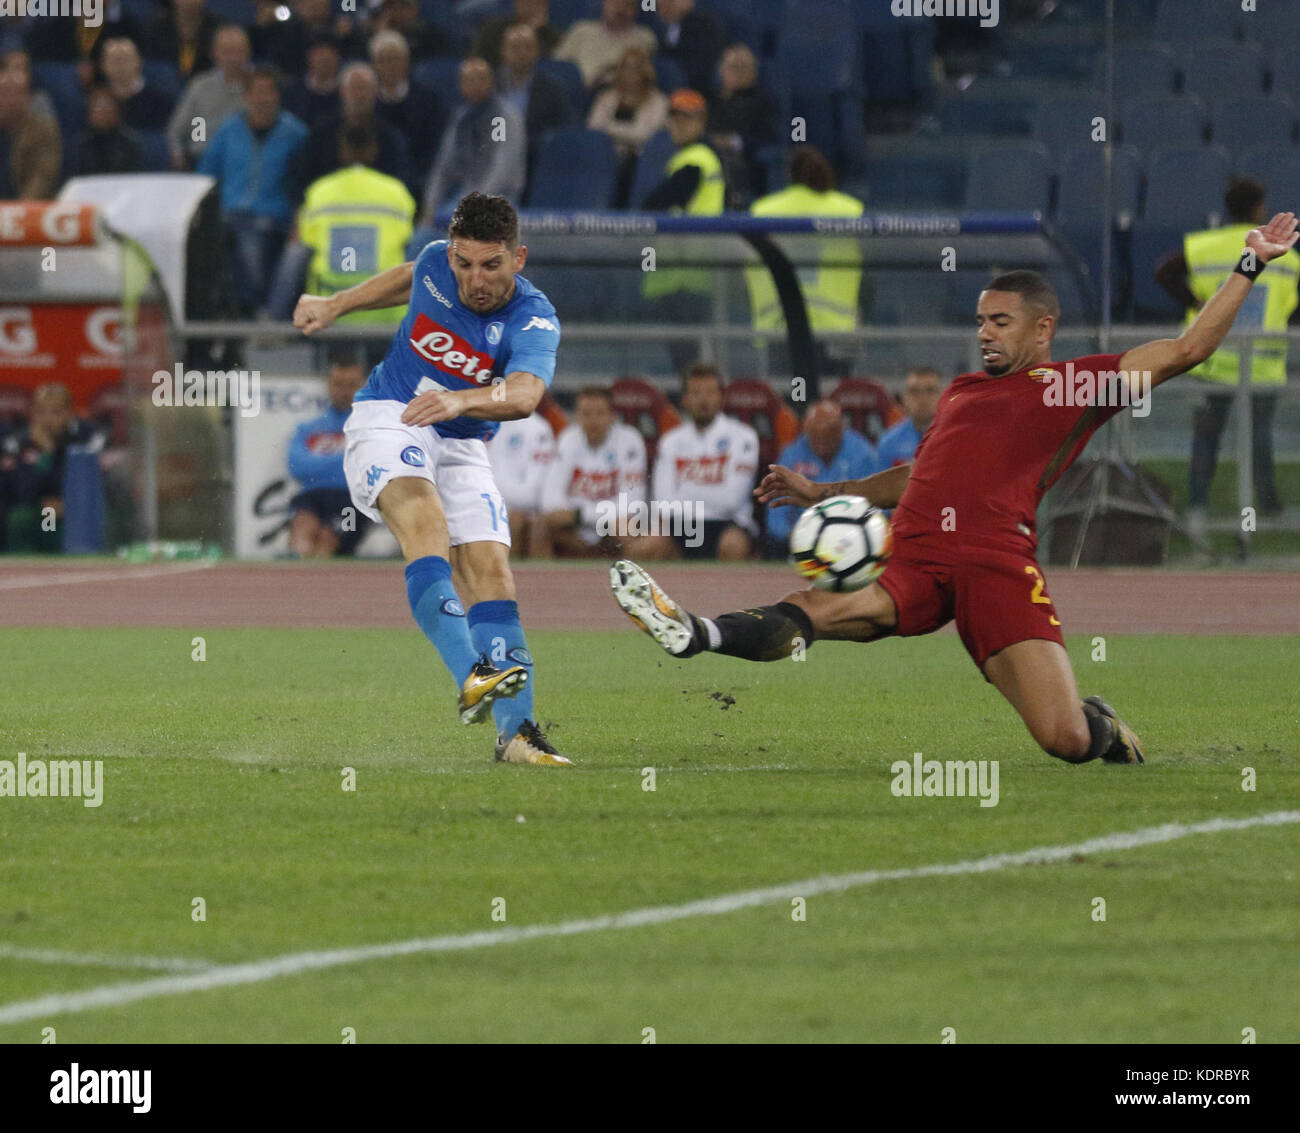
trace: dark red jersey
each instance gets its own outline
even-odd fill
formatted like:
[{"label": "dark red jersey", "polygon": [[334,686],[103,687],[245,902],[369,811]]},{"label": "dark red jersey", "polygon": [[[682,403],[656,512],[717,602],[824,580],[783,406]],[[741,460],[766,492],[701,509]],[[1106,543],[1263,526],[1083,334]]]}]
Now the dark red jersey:
[{"label": "dark red jersey", "polygon": [[998,377],[981,372],[959,375],[943,392],[934,420],[918,447],[908,483],[892,519],[895,540],[922,540],[943,547],[981,546],[1033,553],[1036,547],[1036,511],[1043,494],[1084,449],[1095,430],[1124,406],[1099,402],[1116,400],[1113,392],[1094,398],[1097,377],[1115,373],[1122,355],[1110,353],[1037,366]]}]

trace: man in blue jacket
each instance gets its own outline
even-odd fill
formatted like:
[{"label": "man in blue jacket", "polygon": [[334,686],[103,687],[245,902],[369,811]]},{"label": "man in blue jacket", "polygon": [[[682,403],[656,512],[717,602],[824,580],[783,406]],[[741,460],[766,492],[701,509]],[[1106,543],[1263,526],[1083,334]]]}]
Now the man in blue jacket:
[{"label": "man in blue jacket", "polygon": [[[781,452],[778,463],[818,482],[835,482],[872,475],[881,468],[876,452],[864,436],[845,425],[842,408],[832,400],[820,400],[810,408],[805,418],[801,436]],[[787,558],[790,532],[801,511],[798,507],[786,506],[768,510],[764,553],[771,558]]]},{"label": "man in blue jacket", "polygon": [[303,490],[290,501],[291,524],[288,544],[292,553],[305,558],[351,554],[373,522],[352,506],[343,463],[345,444],[344,425],[351,411],[353,395],[366,383],[367,371],[357,356],[343,350],[332,355],[328,382],[329,409],[324,415],[299,425],[289,446],[288,471]]},{"label": "man in blue jacket", "polygon": [[907,372],[902,392],[902,402],[906,417],[885,431],[879,438],[877,450],[882,470],[911,462],[919,444],[935,415],[943,387],[938,372],[931,367],[914,367]]},{"label": "man in blue jacket", "polygon": [[292,114],[281,109],[277,75],[268,68],[255,69],[247,87],[244,112],[230,116],[220,127],[199,161],[198,172],[214,176],[220,184],[221,209],[236,299],[247,315],[264,311],[267,290],[292,222],[295,206],[301,195],[301,158],[309,130]]}]

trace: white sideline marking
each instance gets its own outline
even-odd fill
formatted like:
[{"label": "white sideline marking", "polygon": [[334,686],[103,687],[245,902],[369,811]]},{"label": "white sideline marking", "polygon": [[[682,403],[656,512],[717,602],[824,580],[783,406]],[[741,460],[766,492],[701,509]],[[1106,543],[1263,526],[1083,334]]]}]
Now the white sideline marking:
[{"label": "white sideline marking", "polygon": [[137,968],[177,972],[194,972],[208,970],[214,966],[211,962],[164,957],[136,956],[115,956],[103,954],[69,952],[61,950],[17,947],[0,943],[0,958],[34,961],[42,963],[125,968]]},{"label": "white sideline marking", "polygon": [[1069,845],[997,854],[969,861],[892,870],[870,870],[806,880],[694,901],[679,905],[651,907],[592,918],[519,928],[507,928],[326,951],[294,953],[259,961],[217,966],[201,973],[179,974],[14,1002],[0,1006],[0,1025],[123,1005],[157,997],[243,985],[337,966],[410,955],[459,951],[543,938],[660,924],[696,917],[719,915],[759,905],[784,902],[793,897],[839,892],[884,881],[995,872],[1012,866],[1054,863],[1077,855],[1121,850],[1177,840],[1188,836],[1300,822],[1300,810],[1274,812],[1243,819],[1218,818],[1190,824],[1172,823],[1125,833],[1110,834]]},{"label": "white sideline marking", "polygon": [[184,562],[132,571],[130,567],[108,570],[69,572],[62,576],[33,578],[0,579],[0,590],[40,589],[51,586],[145,579],[160,576],[185,573],[196,570],[210,569],[215,563],[211,560],[196,562]]}]

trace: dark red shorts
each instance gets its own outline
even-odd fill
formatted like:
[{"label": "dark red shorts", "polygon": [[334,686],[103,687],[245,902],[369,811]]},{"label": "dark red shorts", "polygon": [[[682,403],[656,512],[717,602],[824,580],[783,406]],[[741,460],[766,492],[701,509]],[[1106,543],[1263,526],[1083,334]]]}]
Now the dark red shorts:
[{"label": "dark red shorts", "polygon": [[896,604],[899,636],[913,636],[933,632],[954,619],[963,644],[982,671],[989,656],[1012,644],[1031,639],[1046,639],[1064,645],[1060,620],[1047,593],[1040,568],[1033,556],[1015,551],[1000,551],[981,548],[935,549],[900,541],[879,581]]}]

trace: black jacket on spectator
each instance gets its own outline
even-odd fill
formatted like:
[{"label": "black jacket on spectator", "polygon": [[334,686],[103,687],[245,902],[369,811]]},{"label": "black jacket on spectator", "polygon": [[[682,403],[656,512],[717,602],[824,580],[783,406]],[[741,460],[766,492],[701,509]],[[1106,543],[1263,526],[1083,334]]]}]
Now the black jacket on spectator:
[{"label": "black jacket on spectator", "polygon": [[[72,17],[46,17],[29,19],[26,47],[33,61],[76,62],[82,58],[82,41],[77,31],[82,20]],[[113,37],[126,36],[141,44],[146,30],[124,15],[117,19],[110,19],[109,5],[105,3],[102,24],[86,57],[98,64],[104,43]]]},{"label": "black jacket on spectator", "polygon": [[[57,538],[40,538],[38,510],[47,500],[62,500],[67,448],[73,444],[89,444],[99,432],[92,423],[75,418],[70,421],[66,432],[52,451],[46,451],[33,442],[26,424],[0,436],[0,550],[57,549]],[[9,546],[10,520],[19,520],[22,510],[28,510],[20,525],[24,530],[13,532],[13,539],[23,541],[23,546]]]},{"label": "black jacket on spectator", "polygon": [[[494,70],[500,65],[504,34],[509,27],[518,22],[513,16],[491,19],[482,26],[475,38],[469,54],[486,59]],[[561,37],[559,32],[548,23],[536,31],[541,58],[549,57],[557,45]]]},{"label": "black jacket on spectator", "polygon": [[[336,112],[313,127],[307,142],[305,157],[305,184],[310,184],[320,177],[341,168],[338,152],[339,137],[343,126],[341,113]],[[409,145],[404,135],[376,113],[374,125],[379,147],[378,157],[373,167],[381,172],[397,178],[409,187],[413,184]]]},{"label": "black jacket on spectator", "polygon": [[[780,140],[777,129],[778,105],[776,98],[769,92],[756,85],[747,90],[737,92],[729,99],[716,94],[709,98],[708,135],[738,135],[742,144],[741,159],[749,190],[756,196],[772,189],[764,183],[763,172],[756,159],[757,151],[764,146],[777,144]],[[724,152],[724,162],[729,157]]]},{"label": "black jacket on spectator", "polygon": [[690,87],[702,93],[712,92],[716,83],[716,67],[726,44],[725,34],[720,24],[708,13],[692,10],[681,20],[679,37],[675,46],[668,44],[668,27],[659,19],[652,26],[659,44],[658,55],[676,60],[684,70]]},{"label": "black jacket on spectator", "polygon": [[144,32],[142,40],[138,40],[142,55],[148,59],[169,62],[179,67],[183,79],[191,78],[211,69],[214,65],[211,55],[212,39],[223,22],[206,10],[202,13],[192,65],[188,73],[181,65],[180,51],[181,45],[173,12],[170,8],[159,14]]},{"label": "black jacket on spectator", "polygon": [[175,104],[169,97],[147,83],[138,92],[119,102],[121,117],[123,125],[139,130],[165,130]]},{"label": "black jacket on spectator", "polygon": [[528,142],[530,169],[542,136],[548,130],[566,125],[569,118],[569,106],[566,95],[560,84],[545,74],[535,71],[530,87],[525,123]]},{"label": "black jacket on spectator", "polygon": [[310,90],[303,79],[299,78],[285,87],[282,97],[282,105],[312,129],[324,120],[339,113],[339,98],[337,89],[327,94],[319,94]]},{"label": "black jacket on spectator", "polygon": [[431,164],[447,119],[441,101],[435,91],[409,80],[405,98],[397,102],[385,102],[381,96],[376,98],[375,107],[376,117],[386,122],[400,132],[406,141],[412,170],[426,170]]},{"label": "black jacket on spectator", "polygon": [[[306,72],[308,48],[313,38],[321,34],[320,30],[311,28],[294,14],[287,21],[277,20],[263,26],[255,26],[249,29],[252,53],[255,61],[274,65],[286,76],[300,76]],[[329,36],[337,47],[343,62],[365,59],[366,49],[364,37],[355,29],[340,37],[331,30]]]},{"label": "black jacket on spectator", "polygon": [[128,128],[119,127],[109,131],[85,131],[77,139],[67,155],[68,176],[141,172],[143,167],[141,146],[135,132]]}]

